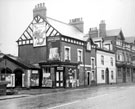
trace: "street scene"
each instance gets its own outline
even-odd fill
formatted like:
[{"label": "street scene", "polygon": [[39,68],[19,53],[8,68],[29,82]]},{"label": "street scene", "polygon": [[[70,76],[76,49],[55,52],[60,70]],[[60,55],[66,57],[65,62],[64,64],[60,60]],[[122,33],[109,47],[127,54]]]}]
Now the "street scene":
[{"label": "street scene", "polygon": [[135,109],[135,49],[135,16],[134,12],[135,8],[135,0],[67,0],[26,0],[0,0],[0,15],[1,13],[0,22],[0,109]]},{"label": "street scene", "polygon": [[[27,91],[19,91],[21,92],[20,95],[25,95],[19,98],[13,98],[1,99],[0,102],[0,109],[134,109],[135,107],[135,102],[134,104],[135,98],[135,85],[131,84],[125,85],[127,84],[121,84],[119,85],[106,86],[88,87],[89,88],[72,89],[62,90],[62,89],[57,92],[45,93],[45,89],[40,89],[35,89],[34,93],[32,93],[32,90]],[[52,89],[46,89],[47,90],[54,90]],[[27,96],[26,94],[27,92]]]}]

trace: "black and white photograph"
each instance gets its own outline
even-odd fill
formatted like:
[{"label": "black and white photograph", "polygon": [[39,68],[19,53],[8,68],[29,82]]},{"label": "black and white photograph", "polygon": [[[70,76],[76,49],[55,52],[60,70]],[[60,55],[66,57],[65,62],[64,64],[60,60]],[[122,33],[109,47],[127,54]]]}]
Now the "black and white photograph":
[{"label": "black and white photograph", "polygon": [[0,0],[0,109],[135,109],[135,0]]}]

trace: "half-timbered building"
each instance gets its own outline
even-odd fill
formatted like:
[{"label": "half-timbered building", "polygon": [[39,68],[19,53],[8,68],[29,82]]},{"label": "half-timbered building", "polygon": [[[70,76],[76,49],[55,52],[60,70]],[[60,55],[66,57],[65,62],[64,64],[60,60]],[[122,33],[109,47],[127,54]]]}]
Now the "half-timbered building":
[{"label": "half-timbered building", "polygon": [[41,76],[40,80],[41,87],[77,87],[83,85],[91,85],[96,84],[96,69],[95,46],[93,42],[90,38],[84,38],[83,27],[84,23],[82,19],[83,18],[78,18],[70,20],[68,24],[57,20],[46,16],[46,9],[45,5],[41,3],[41,4],[36,5],[34,9],[33,10],[33,19],[21,36],[17,41],[18,45],[18,56],[26,62],[28,62],[34,65],[39,65],[41,68]]}]

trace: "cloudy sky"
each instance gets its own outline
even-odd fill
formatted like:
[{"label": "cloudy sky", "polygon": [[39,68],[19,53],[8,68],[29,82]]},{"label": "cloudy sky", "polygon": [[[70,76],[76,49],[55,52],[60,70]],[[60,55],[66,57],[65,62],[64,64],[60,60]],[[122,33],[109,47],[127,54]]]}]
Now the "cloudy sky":
[{"label": "cloudy sky", "polygon": [[88,32],[89,27],[98,27],[99,24],[101,20],[105,20],[105,21],[107,25],[107,29],[114,29],[121,28],[123,32],[125,37],[131,36],[135,36],[135,0],[0,0],[0,50],[5,53],[9,53],[15,55],[17,55],[17,45],[16,41],[21,35],[27,27],[32,20],[33,18],[33,8],[34,8],[36,4],[45,2],[45,4],[47,8],[47,16],[51,17],[58,20],[68,23],[69,19],[82,17],[84,21],[85,29],[85,33]]}]

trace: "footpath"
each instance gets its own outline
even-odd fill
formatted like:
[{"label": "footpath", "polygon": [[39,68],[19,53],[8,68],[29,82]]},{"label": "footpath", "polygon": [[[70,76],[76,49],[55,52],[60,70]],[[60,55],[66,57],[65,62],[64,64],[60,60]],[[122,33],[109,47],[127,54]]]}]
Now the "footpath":
[{"label": "footpath", "polygon": [[87,86],[75,88],[54,88],[56,89],[50,88],[45,88],[31,89],[19,89],[17,94],[13,95],[8,95],[0,96],[0,100],[14,99],[19,98],[27,97],[36,95],[45,94],[55,93],[59,92],[70,91],[80,90],[86,88],[92,89],[93,90],[98,88],[111,87],[120,87],[131,86],[135,85],[135,83],[121,83],[117,84],[114,84],[110,85],[112,84],[107,85],[103,85],[91,86]]}]

